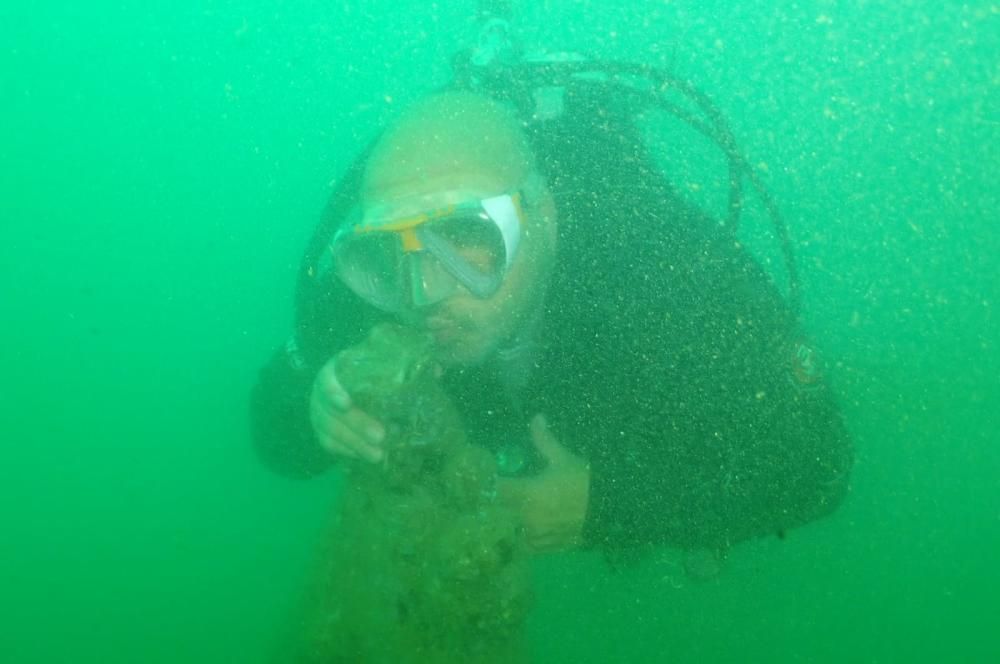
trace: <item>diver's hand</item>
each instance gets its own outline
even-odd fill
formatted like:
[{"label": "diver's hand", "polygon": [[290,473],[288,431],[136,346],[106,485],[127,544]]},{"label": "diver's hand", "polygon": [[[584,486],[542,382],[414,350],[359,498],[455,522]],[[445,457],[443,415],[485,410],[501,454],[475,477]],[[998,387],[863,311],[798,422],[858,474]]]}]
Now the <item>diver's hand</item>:
[{"label": "diver's hand", "polygon": [[381,446],[385,435],[384,427],[375,419],[355,406],[346,390],[342,387],[335,374],[335,363],[331,358],[318,373],[314,381],[310,397],[310,421],[319,444],[333,455],[365,459],[374,463],[382,461],[385,453]]},{"label": "diver's hand", "polygon": [[498,491],[501,499],[520,514],[528,545],[534,552],[549,552],[567,550],[578,547],[582,540],[582,533],[589,498],[590,472],[588,464],[559,443],[549,430],[545,418],[537,414],[531,421],[531,435],[536,448],[549,464],[539,475],[526,478],[498,478]]}]

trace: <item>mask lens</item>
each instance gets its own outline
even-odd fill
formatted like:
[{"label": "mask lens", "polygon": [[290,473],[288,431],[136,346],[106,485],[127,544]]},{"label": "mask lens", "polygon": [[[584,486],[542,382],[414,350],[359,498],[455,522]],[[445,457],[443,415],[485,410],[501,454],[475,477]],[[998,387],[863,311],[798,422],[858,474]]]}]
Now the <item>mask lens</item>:
[{"label": "mask lens", "polygon": [[434,221],[427,225],[426,233],[436,238],[435,246],[442,250],[446,250],[463,261],[471,268],[483,275],[498,275],[504,270],[506,258],[503,239],[497,225],[482,211]]},{"label": "mask lens", "polygon": [[333,258],[336,271],[341,280],[357,294],[377,307],[389,311],[399,311],[404,305],[404,296],[408,293],[404,283],[408,275],[404,265],[405,257],[396,234],[379,232],[359,234],[344,230],[333,243]]}]

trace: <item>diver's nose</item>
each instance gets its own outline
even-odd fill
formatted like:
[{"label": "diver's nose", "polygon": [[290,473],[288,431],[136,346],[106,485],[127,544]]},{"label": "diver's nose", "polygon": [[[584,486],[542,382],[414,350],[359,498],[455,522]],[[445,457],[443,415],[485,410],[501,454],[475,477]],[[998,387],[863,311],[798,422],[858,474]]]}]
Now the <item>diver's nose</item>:
[{"label": "diver's nose", "polygon": [[455,280],[441,265],[433,256],[425,251],[411,253],[407,255],[411,306],[415,309],[425,310],[443,302],[455,292]]}]

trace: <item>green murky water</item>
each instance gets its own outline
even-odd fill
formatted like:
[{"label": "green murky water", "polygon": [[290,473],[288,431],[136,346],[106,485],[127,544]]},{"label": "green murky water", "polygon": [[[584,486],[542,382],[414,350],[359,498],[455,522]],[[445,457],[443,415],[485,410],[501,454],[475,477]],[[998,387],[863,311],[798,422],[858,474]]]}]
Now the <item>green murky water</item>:
[{"label": "green murky water", "polygon": [[[260,467],[248,444],[247,393],[266,354],[288,334],[295,266],[333,180],[377,129],[407,103],[448,80],[448,57],[474,37],[473,3],[317,2],[124,2],[6,4],[0,8],[0,500],[0,660],[7,662],[258,662],[270,655],[296,599],[329,509],[335,477],[304,484],[281,481]],[[998,179],[1000,168],[1000,6],[987,0],[965,3],[843,1],[769,2],[580,2],[515,2],[518,33],[526,45],[664,65],[701,86],[721,107],[785,211],[802,268],[805,323],[822,344],[858,450],[851,495],[834,517],[776,539],[735,549],[720,577],[692,584],[670,552],[615,575],[592,553],[550,557],[535,564],[537,603],[528,625],[538,662],[681,661],[996,661],[1000,656],[997,551],[1000,540],[1000,456],[995,425],[1000,406]],[[684,163],[679,176],[696,183],[718,175],[709,157]],[[770,248],[762,215],[751,210],[745,231],[764,256]]]}]

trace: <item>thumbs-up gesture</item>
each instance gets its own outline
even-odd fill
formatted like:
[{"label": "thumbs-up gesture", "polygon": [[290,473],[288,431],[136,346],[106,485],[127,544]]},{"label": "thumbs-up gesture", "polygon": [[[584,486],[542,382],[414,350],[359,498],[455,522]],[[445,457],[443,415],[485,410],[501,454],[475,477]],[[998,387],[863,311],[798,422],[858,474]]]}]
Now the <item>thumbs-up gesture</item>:
[{"label": "thumbs-up gesture", "polygon": [[528,545],[536,552],[547,552],[567,550],[580,546],[589,496],[590,470],[585,460],[569,451],[552,434],[544,417],[540,414],[531,419],[530,432],[534,445],[548,464],[540,474],[526,478],[499,478],[498,487],[501,498],[520,514]]}]

